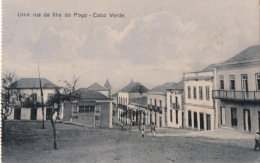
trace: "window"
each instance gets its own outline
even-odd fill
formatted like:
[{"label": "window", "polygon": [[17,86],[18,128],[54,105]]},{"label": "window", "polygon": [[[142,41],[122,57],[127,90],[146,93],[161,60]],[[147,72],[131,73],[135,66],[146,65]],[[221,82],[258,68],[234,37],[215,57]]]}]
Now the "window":
[{"label": "window", "polygon": [[242,76],[241,74],[241,83],[242,91],[248,91],[248,78],[247,74],[243,74]]},{"label": "window", "polygon": [[203,87],[201,86],[199,86],[199,99],[202,100],[203,100]]},{"label": "window", "polygon": [[178,110],[176,110],[176,124],[178,124]]},{"label": "window", "polygon": [[259,91],[260,91],[260,74],[256,74],[256,90]]},{"label": "window", "polygon": [[193,98],[196,99],[197,97],[196,86],[194,86],[193,89]]},{"label": "window", "polygon": [[191,88],[192,87],[188,86],[188,99],[191,99]]},{"label": "window", "polygon": [[206,91],[206,100],[209,100],[210,93],[210,89],[209,86],[207,86],[205,87]]},{"label": "window", "polygon": [[48,93],[48,100],[50,100],[50,98],[55,94],[51,93]]},{"label": "window", "polygon": [[178,97],[176,95],[175,100],[175,102],[178,107]]},{"label": "window", "polygon": [[150,105],[152,105],[152,99],[150,97]]},{"label": "window", "polygon": [[172,95],[170,95],[170,103],[172,103]]},{"label": "window", "polygon": [[234,75],[230,75],[229,77],[230,81],[230,90],[235,90],[235,76]]},{"label": "window", "polygon": [[162,101],[160,99],[159,104],[160,102],[160,107],[162,107]]},{"label": "window", "polygon": [[73,106],[73,113],[77,113],[77,106]]},{"label": "window", "polygon": [[32,95],[32,100],[36,101],[37,99],[37,95],[38,94],[34,93]]},{"label": "window", "polygon": [[154,101],[154,105],[157,106],[156,99]]},{"label": "window", "polygon": [[198,126],[197,123],[198,125],[197,120],[197,112],[194,112],[194,128],[198,128]]},{"label": "window", "polygon": [[223,90],[224,90],[224,76],[222,75],[219,76],[220,82],[220,89]]},{"label": "window", "polygon": [[235,108],[231,108],[231,125],[234,127],[238,126],[237,125],[237,109]]},{"label": "window", "polygon": [[192,127],[192,122],[191,115],[191,111],[188,111],[188,123],[189,127]]},{"label": "window", "polygon": [[170,120],[172,123],[173,118],[172,120],[172,110],[170,110]]}]

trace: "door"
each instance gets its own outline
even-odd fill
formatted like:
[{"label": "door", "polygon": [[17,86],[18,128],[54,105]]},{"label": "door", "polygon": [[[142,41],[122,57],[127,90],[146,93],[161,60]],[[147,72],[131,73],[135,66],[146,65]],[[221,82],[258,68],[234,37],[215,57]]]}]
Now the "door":
[{"label": "door", "polygon": [[250,110],[246,109],[243,110],[244,118],[244,130],[247,131],[251,131],[251,123],[250,114]]},{"label": "door", "polygon": [[159,119],[160,121],[160,127],[162,127],[162,119],[161,115]]},{"label": "door", "polygon": [[182,127],[184,127],[184,113],[182,111]]},{"label": "door", "polygon": [[194,112],[194,128],[198,128],[197,121],[197,112]]},{"label": "door", "polygon": [[37,116],[37,109],[33,108],[31,110],[31,115],[30,119],[32,120],[36,120]]},{"label": "door", "polygon": [[152,124],[152,113],[150,113],[150,124]]},{"label": "door", "polygon": [[226,120],[225,115],[225,107],[221,107],[220,110],[221,118],[220,116],[221,120],[221,125],[225,125],[225,118]]},{"label": "door", "polygon": [[242,75],[241,77],[242,81],[241,82],[242,86],[242,90],[244,93],[244,98],[246,98],[247,100],[248,96],[248,79],[247,75]]},{"label": "door", "polygon": [[204,130],[204,114],[202,113],[200,113],[200,129],[203,130]]},{"label": "door", "polygon": [[258,120],[259,132],[260,130],[260,112],[258,112]]},{"label": "door", "polygon": [[207,126],[207,130],[211,130],[211,117],[208,113],[206,116]]},{"label": "door", "polygon": [[52,108],[47,108],[46,111],[46,120],[50,120],[51,118],[52,112]]},{"label": "door", "polygon": [[14,111],[14,119],[16,120],[20,120],[21,118],[21,108],[15,108]]}]

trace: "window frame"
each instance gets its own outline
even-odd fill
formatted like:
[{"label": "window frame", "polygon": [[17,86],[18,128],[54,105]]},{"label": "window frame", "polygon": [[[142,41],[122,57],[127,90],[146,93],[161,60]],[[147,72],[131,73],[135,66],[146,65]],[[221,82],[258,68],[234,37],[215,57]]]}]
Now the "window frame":
[{"label": "window frame", "polygon": [[206,100],[210,100],[210,87],[209,86],[205,86],[205,89],[206,93],[205,91],[206,95]]},{"label": "window frame", "polygon": [[[256,87],[256,91],[260,91],[260,73],[256,73],[255,75]],[[257,80],[258,79],[257,76],[259,75],[259,84]],[[258,86],[259,86],[259,87],[258,88]]]},{"label": "window frame", "polygon": [[199,86],[199,100],[203,100],[203,87],[201,86]]},{"label": "window frame", "polygon": [[[235,85],[235,75],[229,75],[230,91],[231,90],[235,91],[236,86]],[[234,86],[233,87],[235,88],[232,88],[232,82],[230,81],[234,81]],[[233,78],[233,79],[232,80],[232,78]]]},{"label": "window frame", "polygon": [[198,87],[194,86],[193,87],[193,99],[197,99],[197,89],[196,88]]}]

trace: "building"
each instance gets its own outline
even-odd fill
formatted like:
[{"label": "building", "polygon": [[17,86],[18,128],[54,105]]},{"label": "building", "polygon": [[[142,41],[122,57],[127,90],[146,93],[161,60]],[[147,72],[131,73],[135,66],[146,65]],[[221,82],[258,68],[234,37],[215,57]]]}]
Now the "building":
[{"label": "building", "polygon": [[166,126],[169,127],[175,127],[177,128],[184,127],[184,116],[185,112],[184,107],[184,81],[182,80],[169,89],[167,89],[167,109],[165,114],[166,120]]},{"label": "building", "polygon": [[100,127],[112,128],[113,127],[112,123],[113,109],[113,99],[109,97],[111,96],[111,86],[108,80],[107,80],[105,84],[105,86],[110,86],[106,88],[95,82],[87,88],[79,88],[75,93],[78,97],[79,95],[79,100],[65,103],[64,116],[64,120],[68,120],[77,123],[91,126]]},{"label": "building", "polygon": [[[144,97],[147,97],[147,92],[150,90],[145,87],[145,86],[138,82],[134,82],[132,79],[131,82],[126,86],[118,92],[117,99],[118,113],[118,117],[119,121],[122,121],[127,124],[130,124],[131,121],[130,116],[134,114],[133,113],[131,113],[129,114],[128,106],[130,103],[130,101],[135,103],[134,101]],[[135,114],[138,115],[140,115],[141,114],[137,111],[139,110],[132,110],[136,112]],[[136,115],[134,121],[136,121],[137,116]]]},{"label": "building", "polygon": [[260,45],[256,45],[248,48],[244,50],[230,59],[222,63],[214,65],[215,81],[215,88],[213,91],[213,99],[215,99],[216,107],[218,111],[218,125],[221,126],[231,127],[237,129],[241,131],[251,132],[256,133],[254,132],[260,131]]},{"label": "building", "polygon": [[201,130],[212,130],[216,127],[214,122],[215,118],[215,112],[214,103],[212,97],[212,93],[211,93],[214,87],[214,71],[212,70],[206,70],[208,69],[198,72],[183,73],[184,87],[184,93],[185,97],[184,110],[185,110],[184,117],[184,127],[187,128]]},{"label": "building", "polygon": [[164,84],[156,87],[152,89],[148,92],[148,97],[147,95],[148,101],[148,108],[147,115],[148,113],[147,120],[147,124],[151,124],[154,123],[156,127],[166,127],[167,125],[168,112],[167,111],[167,89],[173,88],[173,86],[177,83],[173,82],[168,82]]},{"label": "building", "polygon": [[[20,90],[19,91],[19,95],[13,99],[14,103],[16,104],[13,111],[10,116],[7,117],[7,119],[14,120],[35,120],[50,119],[50,118],[52,114],[52,109],[51,107],[46,105],[46,103],[50,96],[54,94],[56,90],[55,89],[59,87],[57,86],[50,81],[44,78],[41,78],[42,90],[43,90],[44,110],[44,118],[42,114],[41,99],[41,95],[39,78],[22,78],[20,79],[14,83],[16,89]],[[60,119],[64,118],[63,117],[63,106],[62,104],[61,113],[59,116]],[[54,117],[55,119],[57,115],[55,113]],[[24,101],[27,99],[29,101]]]}]

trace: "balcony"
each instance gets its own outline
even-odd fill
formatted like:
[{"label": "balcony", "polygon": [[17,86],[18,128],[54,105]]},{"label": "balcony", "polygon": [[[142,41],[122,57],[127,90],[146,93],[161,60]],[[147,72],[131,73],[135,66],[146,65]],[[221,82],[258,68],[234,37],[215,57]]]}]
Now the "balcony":
[{"label": "balcony", "polygon": [[171,108],[176,109],[180,109],[180,105],[177,104],[179,103],[171,103]]},{"label": "balcony", "polygon": [[219,90],[214,90],[213,89],[212,94],[213,99],[219,99],[228,100],[245,101],[260,101],[260,92],[258,91],[235,91]]},{"label": "balcony", "polygon": [[127,109],[127,106],[126,105],[118,104],[118,107],[122,109]]},{"label": "balcony", "polygon": [[148,105],[148,109],[151,111],[158,112],[162,113],[162,107],[152,105]]}]

